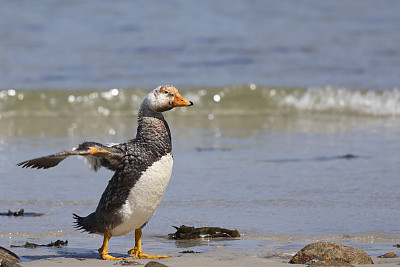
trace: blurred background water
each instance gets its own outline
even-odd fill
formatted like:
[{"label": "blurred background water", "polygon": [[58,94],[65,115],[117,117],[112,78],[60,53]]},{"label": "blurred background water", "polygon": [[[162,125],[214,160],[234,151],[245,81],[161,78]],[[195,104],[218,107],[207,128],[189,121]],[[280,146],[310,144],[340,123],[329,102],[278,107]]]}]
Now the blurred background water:
[{"label": "blurred background water", "polygon": [[[102,237],[80,233],[73,229],[72,212],[85,216],[92,211],[112,174],[107,169],[94,174],[76,159],[69,159],[53,170],[22,170],[14,164],[27,159],[71,148],[83,141],[119,142],[134,138],[138,107],[149,90],[161,84],[174,84],[184,96],[195,103],[194,107],[175,110],[166,114],[173,136],[175,165],[172,179],[162,203],[145,230],[144,247],[157,253],[176,255],[187,248],[202,251],[222,246],[264,255],[296,251],[306,244],[317,240],[334,241],[356,246],[375,256],[393,250],[392,244],[400,242],[399,222],[400,188],[399,172],[400,96],[399,86],[400,52],[399,1],[221,1],[50,1],[3,1],[0,13],[0,212],[24,208],[26,212],[44,212],[42,217],[0,217],[0,246],[19,245],[27,242],[45,243],[59,239],[70,239],[69,247],[59,250],[43,248],[37,250],[13,249],[27,261],[52,254],[73,255],[81,250],[92,256],[101,244]],[[171,225],[236,227],[242,234],[241,240],[177,242],[166,239],[166,235],[174,230]],[[132,234],[112,239],[110,251],[121,253],[133,245]]]},{"label": "blurred background water", "polygon": [[399,85],[400,54],[398,46],[400,42],[398,9],[400,4],[396,1],[352,1],[344,4],[333,1],[285,1],[281,3],[274,1],[237,0],[229,1],[134,1],[47,1],[2,1],[0,24],[0,87],[24,89],[50,88],[75,89],[87,88],[154,87],[159,84],[172,83],[181,86],[219,86],[250,83],[282,87],[301,87],[330,85],[340,87],[378,89],[391,89]]}]

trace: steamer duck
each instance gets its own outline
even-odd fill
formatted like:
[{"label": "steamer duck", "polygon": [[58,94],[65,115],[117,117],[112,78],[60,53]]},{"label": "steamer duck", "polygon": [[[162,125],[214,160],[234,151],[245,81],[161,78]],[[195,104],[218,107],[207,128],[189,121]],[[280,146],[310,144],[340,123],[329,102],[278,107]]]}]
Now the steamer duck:
[{"label": "steamer duck", "polygon": [[167,187],[172,171],[173,161],[170,129],[162,114],[162,113],[176,107],[184,107],[193,105],[193,103],[183,98],[175,87],[168,85],[158,87],[146,96],[139,109],[137,134],[136,138],[122,144],[105,145],[94,142],[84,142],[75,149],[21,162],[17,165],[26,168],[48,169],[57,165],[66,158],[73,155],[83,156],[88,162],[93,170],[97,171],[100,167],[104,167],[115,172],[102,195],[95,212],[83,217],[73,214],[77,228],[90,233],[100,234],[104,236],[103,244],[98,251],[103,259],[107,260],[124,259],[114,257],[108,254],[108,243],[111,237],[123,235],[135,230],[135,247],[127,252],[134,258],[147,258],[156,259],[170,256],[160,255],[147,255],[142,252],[141,241],[142,229],[153,215]]}]

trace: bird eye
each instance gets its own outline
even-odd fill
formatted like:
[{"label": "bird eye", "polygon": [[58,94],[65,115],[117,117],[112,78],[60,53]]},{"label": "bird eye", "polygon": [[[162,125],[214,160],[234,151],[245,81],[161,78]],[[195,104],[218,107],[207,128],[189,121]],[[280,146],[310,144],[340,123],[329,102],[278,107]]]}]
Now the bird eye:
[{"label": "bird eye", "polygon": [[165,94],[169,94],[169,91],[164,91]]}]

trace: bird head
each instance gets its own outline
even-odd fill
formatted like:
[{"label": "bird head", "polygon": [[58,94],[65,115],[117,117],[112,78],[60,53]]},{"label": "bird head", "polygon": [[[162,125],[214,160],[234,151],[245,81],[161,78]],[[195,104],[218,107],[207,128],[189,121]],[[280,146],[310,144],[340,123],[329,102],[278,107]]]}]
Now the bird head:
[{"label": "bird head", "polygon": [[148,107],[150,109],[155,112],[162,112],[170,110],[175,107],[184,107],[193,105],[193,102],[187,100],[181,96],[181,95],[175,87],[171,85],[164,85],[156,88],[149,94],[144,101]]}]

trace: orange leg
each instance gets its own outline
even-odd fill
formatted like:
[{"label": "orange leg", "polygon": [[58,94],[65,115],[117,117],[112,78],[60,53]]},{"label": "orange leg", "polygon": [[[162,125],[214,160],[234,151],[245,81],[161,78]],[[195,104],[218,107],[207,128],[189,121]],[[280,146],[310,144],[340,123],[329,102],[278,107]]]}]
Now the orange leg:
[{"label": "orange leg", "polygon": [[121,257],[119,258],[114,257],[108,254],[108,245],[109,241],[112,236],[111,232],[108,229],[104,235],[104,238],[102,246],[98,250],[98,251],[101,255],[101,257],[105,260],[121,260],[126,259]]},{"label": "orange leg", "polygon": [[152,259],[167,258],[171,256],[161,255],[148,255],[143,253],[141,244],[141,240],[142,232],[141,228],[139,228],[135,230],[135,247],[127,252],[129,253],[127,254],[133,254],[133,258],[137,258]]}]

